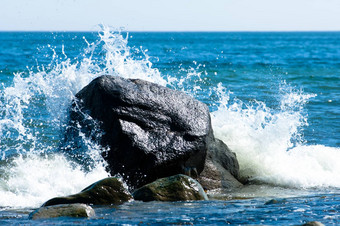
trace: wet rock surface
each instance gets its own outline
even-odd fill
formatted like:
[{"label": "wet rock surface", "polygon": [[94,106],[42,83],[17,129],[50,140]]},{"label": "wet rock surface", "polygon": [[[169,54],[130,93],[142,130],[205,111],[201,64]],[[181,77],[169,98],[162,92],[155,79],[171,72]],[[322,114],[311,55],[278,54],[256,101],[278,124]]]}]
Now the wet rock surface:
[{"label": "wet rock surface", "polygon": [[122,182],[118,179],[114,177],[109,177],[111,178],[106,178],[95,183],[91,185],[84,189],[79,193],[67,196],[53,198],[44,203],[42,206],[49,206],[61,204],[82,203],[86,204],[99,205],[110,205],[114,204],[116,205],[121,204],[128,201],[132,199],[132,197],[125,187],[124,187]]},{"label": "wet rock surface", "polygon": [[215,142],[210,143],[207,155],[204,169],[201,173],[197,180],[202,186],[206,190],[226,189],[230,189],[237,188],[243,185],[238,181],[239,177],[239,165],[236,156],[228,147],[228,146],[218,139],[215,139]]},{"label": "wet rock surface", "polygon": [[35,220],[62,217],[63,217],[86,218],[95,216],[95,213],[93,209],[89,206],[85,204],[81,204],[77,203],[78,204],[64,204],[56,205],[52,206],[42,207],[33,212],[29,215],[29,219]]},{"label": "wet rock surface", "polygon": [[200,200],[208,200],[208,198],[200,184],[195,180],[185,175],[180,174],[174,176],[163,178],[157,180],[152,183],[145,185],[133,192],[133,196],[135,200],[146,201],[144,202],[151,201],[177,201]]}]

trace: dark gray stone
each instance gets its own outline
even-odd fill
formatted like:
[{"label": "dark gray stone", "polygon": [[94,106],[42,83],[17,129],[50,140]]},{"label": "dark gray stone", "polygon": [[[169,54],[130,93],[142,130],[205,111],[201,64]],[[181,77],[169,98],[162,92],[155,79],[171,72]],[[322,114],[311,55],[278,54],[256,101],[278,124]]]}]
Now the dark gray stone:
[{"label": "dark gray stone", "polygon": [[177,201],[200,200],[209,200],[203,189],[201,185],[195,180],[190,177],[185,175],[180,174],[173,176],[159,179],[138,189],[133,192],[133,196],[135,200],[146,201],[144,202],[151,201]]},{"label": "dark gray stone", "polygon": [[64,204],[52,206],[44,207],[42,207],[33,212],[29,215],[29,219],[36,220],[40,219],[44,219],[60,217],[69,217],[86,218],[94,216],[95,214],[94,210],[89,206],[84,204],[80,204],[79,203],[75,204]]},{"label": "dark gray stone", "polygon": [[42,206],[49,206],[61,204],[82,203],[86,204],[101,205],[109,205],[113,204],[117,205],[128,201],[132,199],[132,197],[125,187],[123,185],[121,181],[113,177],[109,177],[111,178],[106,178],[95,183],[89,186],[80,192],[76,194],[63,197],[59,197],[53,198],[44,203]]},{"label": "dark gray stone", "polygon": [[270,200],[266,202],[265,201],[265,205],[281,204],[283,204],[287,203],[287,200],[285,199],[272,199]]},{"label": "dark gray stone", "polygon": [[[66,144],[69,150],[77,149],[76,137],[80,128],[85,135],[99,141],[102,146],[110,149],[102,155],[108,163],[111,175],[120,174],[131,188],[136,188],[160,178],[183,173],[194,176],[198,175],[202,172],[209,143],[214,142],[209,111],[207,106],[182,92],[173,90],[156,84],[137,79],[125,79],[115,76],[105,75],[94,80],[77,94],[70,115],[70,125],[67,131]],[[100,129],[105,133],[98,138],[95,128],[96,123],[91,122],[91,117],[97,121]]]},{"label": "dark gray stone", "polygon": [[235,153],[231,152],[227,145],[219,139],[215,139],[215,142],[210,142],[208,150],[204,169],[201,173],[197,180],[200,181],[199,182],[205,190],[230,189],[242,186],[242,184],[238,181],[239,177],[239,165]]}]

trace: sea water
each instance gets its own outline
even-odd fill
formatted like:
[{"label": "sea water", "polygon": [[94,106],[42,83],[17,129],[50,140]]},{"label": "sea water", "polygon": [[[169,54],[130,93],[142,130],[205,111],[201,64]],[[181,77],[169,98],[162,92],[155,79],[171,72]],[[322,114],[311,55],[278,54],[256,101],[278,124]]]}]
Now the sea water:
[{"label": "sea water", "polygon": [[[340,224],[340,32],[226,32],[222,33],[150,32],[123,32],[104,27],[97,32],[0,32],[0,224],[193,224],[267,224],[294,225],[316,220],[326,224]],[[75,94],[95,78],[104,74],[129,78],[139,78],[185,92],[209,106],[215,136],[225,142],[236,154],[240,164],[241,176],[249,181],[249,185],[235,191],[230,190],[218,195],[211,192],[210,196],[218,200],[190,202],[132,202],[117,206],[96,207],[96,216],[88,219],[59,218],[32,222],[28,218],[28,214],[47,200],[53,197],[76,193],[92,183],[108,176],[105,169],[106,163],[101,156],[103,148],[94,141],[83,139],[84,149],[75,159],[63,155],[60,149],[68,116],[68,109]]]}]

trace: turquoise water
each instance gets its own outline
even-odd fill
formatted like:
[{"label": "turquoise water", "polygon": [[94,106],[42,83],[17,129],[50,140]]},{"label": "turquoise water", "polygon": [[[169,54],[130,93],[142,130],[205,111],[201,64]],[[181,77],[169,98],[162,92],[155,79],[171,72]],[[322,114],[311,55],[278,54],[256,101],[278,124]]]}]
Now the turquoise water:
[{"label": "turquoise water", "polygon": [[[76,193],[88,185],[107,176],[105,163],[100,155],[101,149],[98,144],[88,141],[84,155],[85,161],[81,164],[63,156],[58,150],[67,118],[67,109],[75,94],[92,80],[103,74],[133,78],[140,78],[183,91],[207,104],[210,108],[215,136],[223,140],[238,156],[242,177],[248,177],[254,185],[246,187],[240,191],[226,191],[222,201],[175,203],[147,203],[133,202],[117,207],[96,207],[97,217],[88,220],[56,219],[38,222],[49,223],[139,224],[156,223],[233,224],[300,224],[307,221],[317,220],[326,224],[340,224],[340,148],[340,32],[273,32],[201,33],[113,32],[104,27],[99,33],[79,32],[0,32],[0,223],[33,223],[27,219],[29,212],[54,196]],[[265,205],[271,199],[279,200],[277,204]]]}]

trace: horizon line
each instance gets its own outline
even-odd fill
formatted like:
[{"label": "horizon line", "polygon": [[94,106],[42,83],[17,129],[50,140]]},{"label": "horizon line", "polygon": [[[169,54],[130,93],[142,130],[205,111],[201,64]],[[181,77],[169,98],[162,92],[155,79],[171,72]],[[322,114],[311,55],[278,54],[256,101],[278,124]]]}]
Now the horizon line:
[{"label": "horizon line", "polygon": [[[279,32],[302,32],[300,33],[307,32],[340,32],[340,30],[123,30],[125,29],[119,30],[112,30],[115,31],[120,32],[124,32],[143,33],[141,32],[150,33],[224,33],[231,32],[229,33],[246,32],[250,32],[248,33],[255,32],[253,33],[260,32],[274,32],[272,33]],[[0,30],[0,32],[75,32],[73,33],[80,32],[100,32],[100,30]]]}]

